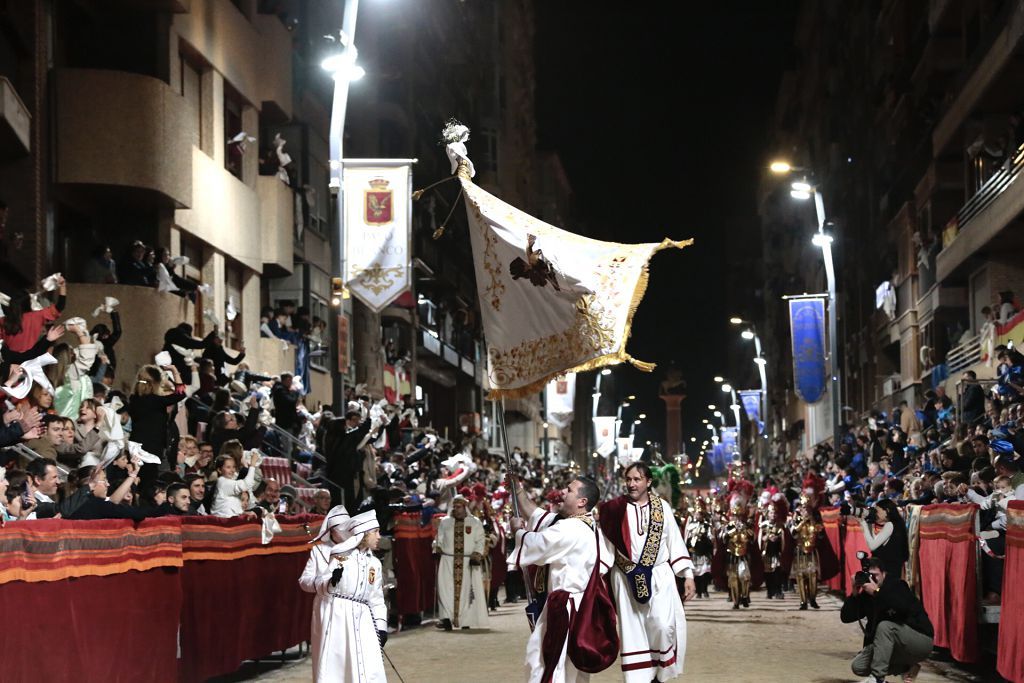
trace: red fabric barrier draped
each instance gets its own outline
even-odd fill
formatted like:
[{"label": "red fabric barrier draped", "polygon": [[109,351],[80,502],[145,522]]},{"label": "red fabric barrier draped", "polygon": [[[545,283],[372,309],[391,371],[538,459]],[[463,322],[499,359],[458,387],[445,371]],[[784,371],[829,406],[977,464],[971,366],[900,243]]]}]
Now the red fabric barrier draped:
[{"label": "red fabric barrier draped", "polygon": [[921,510],[919,559],[922,601],[935,629],[934,642],[936,646],[948,648],[955,660],[973,663],[977,658],[977,577],[974,517],[978,509],[976,505],[951,504],[928,505]]},{"label": "red fabric barrier draped", "polygon": [[393,547],[396,582],[395,602],[398,615],[412,614],[432,609],[435,598],[435,569],[431,550],[434,536],[434,530],[432,525],[421,526],[422,517],[421,513],[403,513],[396,516]]},{"label": "red fabric barrier draped", "polygon": [[822,521],[825,533],[834,552],[839,561],[840,572],[825,582],[830,590],[842,591],[844,586],[846,573],[843,552],[842,518],[839,508],[821,508]]},{"label": "red fabric barrier draped", "polygon": [[847,595],[852,593],[853,586],[850,577],[856,572],[861,570],[861,564],[856,554],[859,550],[870,554],[862,529],[858,520],[848,516],[845,520],[845,535],[843,543],[843,558],[842,562],[845,586]]},{"label": "red fabric barrier draped", "polygon": [[1006,553],[1005,558],[997,656],[997,667],[999,674],[1013,683],[1024,683],[1024,588],[1024,516],[1024,501],[1010,501],[1007,516]]},{"label": "red fabric barrier draped", "polygon": [[294,553],[244,558],[228,562],[209,560],[186,562],[181,572],[182,589],[188,598],[182,606],[180,639],[182,652],[180,680],[191,682],[234,671],[247,659],[263,657],[309,639],[313,595],[300,590],[298,580],[309,554]]},{"label": "red fabric barrier draped", "polygon": [[11,622],[3,628],[2,680],[80,683],[97,680],[106,683],[168,682],[177,680],[177,644],[178,616],[183,601],[178,568],[160,568],[103,576],[89,576],[45,582],[14,581],[0,586],[0,610]]}]

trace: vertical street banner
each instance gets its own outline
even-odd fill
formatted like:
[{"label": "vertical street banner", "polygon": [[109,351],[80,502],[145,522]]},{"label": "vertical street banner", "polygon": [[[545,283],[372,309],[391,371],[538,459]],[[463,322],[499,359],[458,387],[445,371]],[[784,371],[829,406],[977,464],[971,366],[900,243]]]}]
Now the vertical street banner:
[{"label": "vertical street banner", "polygon": [[556,378],[548,383],[545,390],[546,421],[551,424],[561,429],[566,427],[573,421],[576,373],[568,373],[564,376]]},{"label": "vertical street banner", "polygon": [[342,176],[344,222],[342,275],[345,287],[356,297],[375,312],[380,311],[411,286],[411,253],[410,244],[412,172],[410,160],[368,160],[348,159],[343,161]]},{"label": "vertical street banner", "polygon": [[745,412],[750,422],[754,427],[757,433],[760,433],[761,418],[760,414],[761,390],[743,390],[738,392]]},{"label": "vertical street banner", "polygon": [[721,438],[726,465],[738,458],[739,454],[738,441],[738,427],[723,427],[721,430]]},{"label": "vertical street banner", "polygon": [[594,431],[595,435],[595,449],[602,457],[606,457],[614,451],[616,444],[615,423],[617,419],[613,416],[602,416],[593,418]]},{"label": "vertical street banner", "polygon": [[825,302],[823,298],[806,298],[788,300],[791,330],[794,382],[795,390],[802,400],[810,404],[818,402],[824,394],[826,383],[825,344]]}]

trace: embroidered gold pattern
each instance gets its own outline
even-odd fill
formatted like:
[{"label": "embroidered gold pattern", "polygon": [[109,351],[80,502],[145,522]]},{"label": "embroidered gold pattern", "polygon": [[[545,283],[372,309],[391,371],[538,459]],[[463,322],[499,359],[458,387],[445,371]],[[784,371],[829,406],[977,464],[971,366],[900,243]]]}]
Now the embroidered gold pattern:
[{"label": "embroidered gold pattern", "polygon": [[[660,498],[651,498],[651,514],[650,531],[645,543],[638,563],[634,563],[617,550],[615,562],[617,567],[628,576],[639,565],[645,567],[652,567],[657,559],[664,525],[664,514]],[[637,571],[632,577],[634,583],[635,597],[639,599],[650,597],[650,590],[644,573]]]},{"label": "embroidered gold pattern", "polygon": [[454,594],[452,619],[452,623],[457,629],[459,626],[459,616],[463,578],[463,574],[465,558],[463,558],[465,534],[458,526],[465,526],[461,521],[455,520],[456,527],[453,531],[454,540],[453,549],[453,564]]},{"label": "embroidered gold pattern", "polygon": [[396,279],[401,277],[406,269],[402,266],[396,266],[382,267],[380,263],[374,263],[364,268],[355,265],[352,270],[357,273],[356,277],[361,285],[371,291],[376,295],[394,286]]}]

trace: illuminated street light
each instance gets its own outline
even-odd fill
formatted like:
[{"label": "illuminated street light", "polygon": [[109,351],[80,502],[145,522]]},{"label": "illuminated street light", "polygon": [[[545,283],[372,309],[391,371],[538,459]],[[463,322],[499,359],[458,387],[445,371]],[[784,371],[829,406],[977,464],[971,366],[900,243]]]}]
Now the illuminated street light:
[{"label": "illuminated street light", "polygon": [[712,379],[717,383],[722,383],[724,380],[725,379],[721,376],[716,376]]},{"label": "illuminated street light", "polygon": [[794,170],[790,163],[784,160],[773,160],[770,165],[769,168],[772,173],[779,174],[786,174]]},{"label": "illuminated street light", "polygon": [[715,404],[708,404],[707,408],[712,411],[717,409]]},{"label": "illuminated street light", "polygon": [[789,192],[791,197],[800,201],[804,201],[810,199],[811,195],[809,192],[794,189]]},{"label": "illuminated street light", "polygon": [[766,359],[762,358],[755,358],[754,360],[755,364],[762,366],[766,366],[767,362]]},{"label": "illuminated street light", "polygon": [[647,417],[645,413],[641,413],[637,416],[641,420],[646,419],[646,417]]},{"label": "illuminated street light", "polygon": [[709,424],[709,420],[707,419],[703,419],[702,422],[704,424]]},{"label": "illuminated street light", "polygon": [[636,400],[636,396],[634,395],[630,395],[626,397],[627,399],[627,400],[631,401]]},{"label": "illuminated street light", "polygon": [[696,442],[696,437],[692,437],[691,435],[690,440],[692,442]]},{"label": "illuminated street light", "polygon": [[727,383],[726,383],[721,386],[723,393],[731,393],[733,389],[731,385]]},{"label": "illuminated street light", "polygon": [[817,247],[823,248],[832,244],[834,239],[831,235],[824,233],[815,233],[812,238],[812,244]]},{"label": "illuminated street light", "polygon": [[714,416],[717,417],[722,417],[722,412],[717,410],[714,412]]},{"label": "illuminated street light", "polygon": [[803,180],[795,181],[791,183],[791,189],[798,192],[809,193],[813,190],[813,186],[808,182],[804,178]]},{"label": "illuminated street light", "polygon": [[741,337],[746,340],[750,340],[754,339],[754,332],[748,329],[741,331]]},{"label": "illuminated street light", "polygon": [[605,376],[609,376],[612,372],[610,368],[606,368],[602,369],[601,374]]},{"label": "illuminated street light", "polygon": [[638,425],[641,424],[642,420],[638,419],[635,419],[633,423],[634,425]]}]

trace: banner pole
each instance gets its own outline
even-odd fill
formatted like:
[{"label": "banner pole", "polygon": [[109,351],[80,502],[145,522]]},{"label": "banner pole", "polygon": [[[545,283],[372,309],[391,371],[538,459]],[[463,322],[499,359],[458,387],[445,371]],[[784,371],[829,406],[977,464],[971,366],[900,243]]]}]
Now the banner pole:
[{"label": "banner pole", "polygon": [[[510,448],[507,436],[505,420],[505,405],[502,397],[498,411],[498,424],[500,432],[505,456],[513,512],[514,516],[521,518],[521,511],[518,499],[516,480],[517,476],[513,470]],[[530,584],[529,570],[523,567],[522,572],[525,593],[528,604],[533,601],[533,593]]]}]

